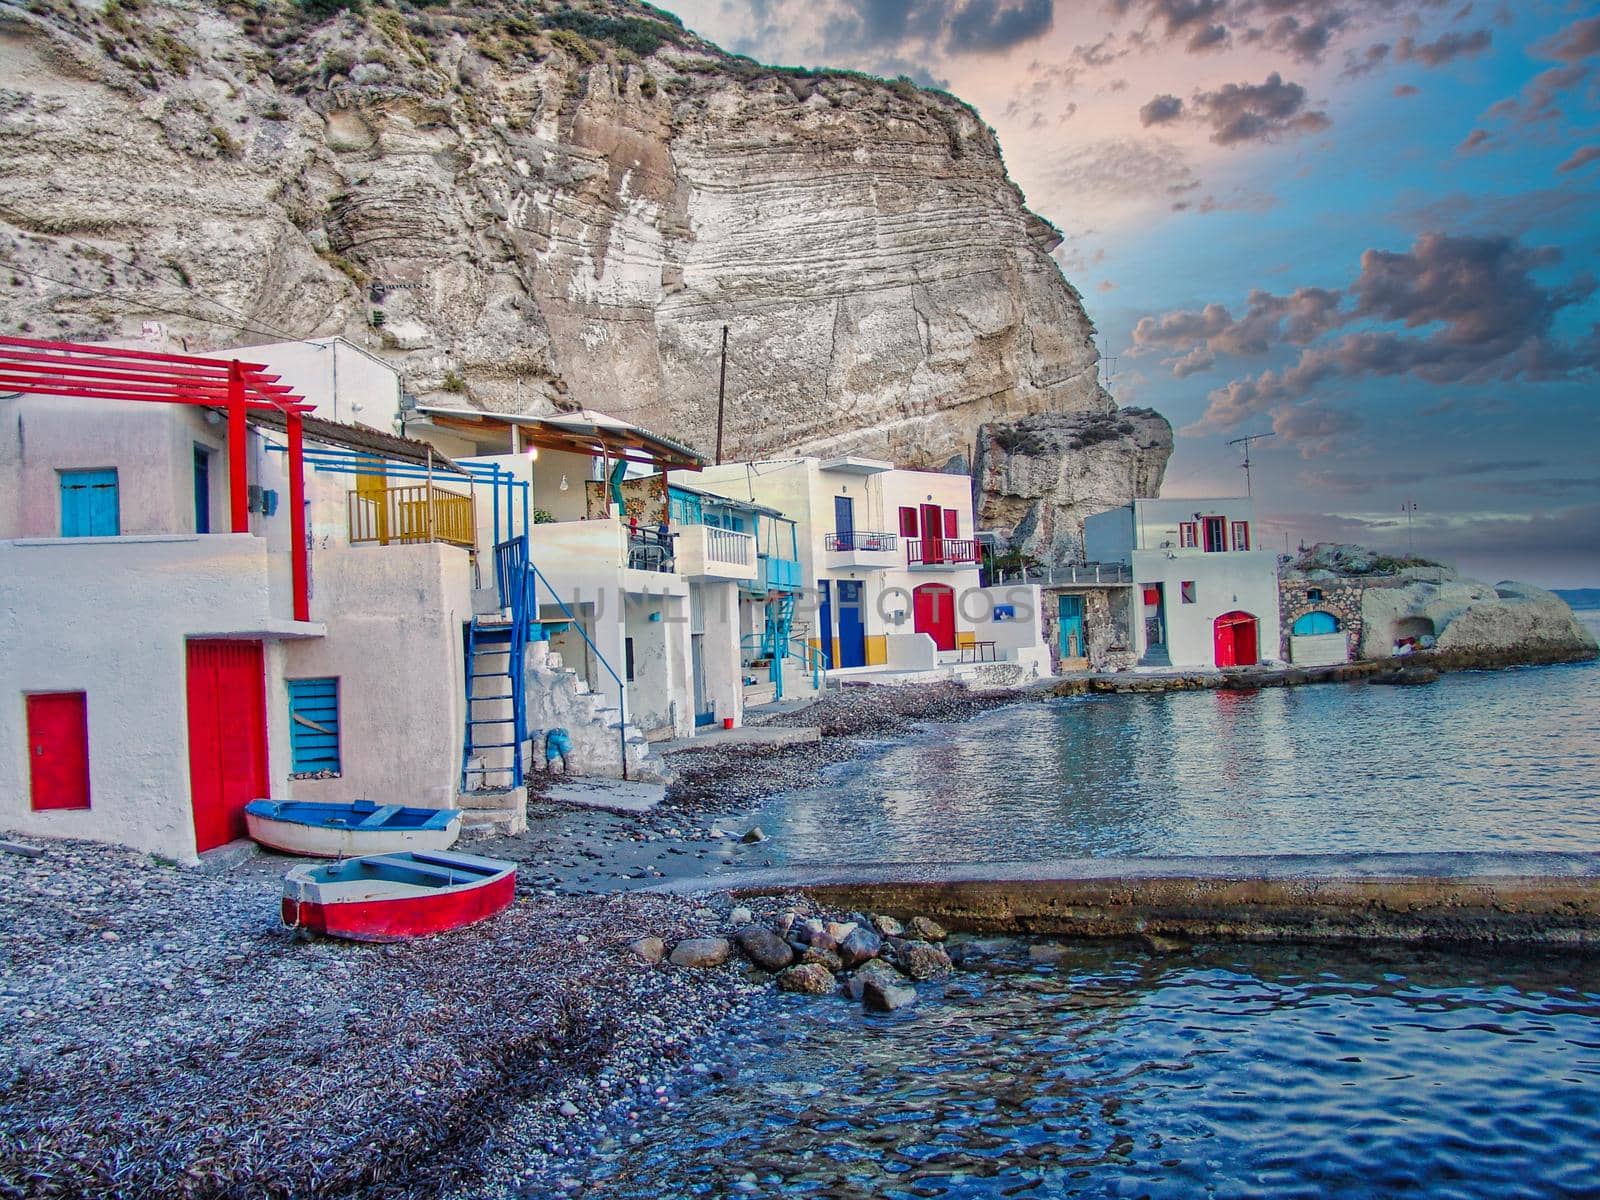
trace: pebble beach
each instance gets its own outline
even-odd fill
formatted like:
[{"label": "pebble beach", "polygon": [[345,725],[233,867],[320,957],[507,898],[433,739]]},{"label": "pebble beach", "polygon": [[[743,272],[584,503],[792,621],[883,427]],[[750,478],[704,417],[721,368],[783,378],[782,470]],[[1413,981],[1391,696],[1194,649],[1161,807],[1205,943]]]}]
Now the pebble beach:
[{"label": "pebble beach", "polygon": [[523,863],[516,904],[495,920],[439,938],[386,946],[308,938],[280,926],[277,903],[284,860],[266,854],[221,870],[180,868],[128,850],[75,841],[41,841],[39,856],[0,852],[0,882],[11,899],[0,955],[0,1197],[274,1197],[543,1195],[582,1186],[560,1172],[601,1137],[626,1141],[645,1116],[715,1073],[715,1035],[772,986],[738,953],[711,967],[651,963],[636,951],[639,940],[730,939],[735,932],[725,895],[702,901],[575,883],[616,849],[676,841],[710,813],[772,793],[922,719],[954,720],[1016,697],[946,688],[901,693],[850,688],[776,720],[823,727],[822,742],[777,752],[711,749],[677,755],[678,780],[661,810],[645,819],[603,818],[581,848],[537,819],[525,838],[473,841],[463,848],[493,854],[516,848]]}]

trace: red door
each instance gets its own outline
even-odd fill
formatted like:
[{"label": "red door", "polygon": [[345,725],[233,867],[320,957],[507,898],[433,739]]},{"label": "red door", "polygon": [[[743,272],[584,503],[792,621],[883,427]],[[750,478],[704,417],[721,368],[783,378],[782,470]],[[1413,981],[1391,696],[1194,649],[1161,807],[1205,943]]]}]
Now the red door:
[{"label": "red door", "polygon": [[1216,665],[1220,668],[1226,667],[1256,665],[1257,660],[1257,619],[1252,615],[1239,610],[1218,616],[1214,624],[1214,645]]},{"label": "red door", "polygon": [[31,806],[34,811],[90,808],[90,800],[85,692],[31,694],[25,697],[30,770]]},{"label": "red door", "polygon": [[939,650],[956,650],[955,608],[953,588],[942,584],[926,584],[913,589],[913,614],[915,631],[929,634]]},{"label": "red door", "polygon": [[269,797],[263,652],[260,642],[232,641],[190,641],[188,645],[187,676],[189,748],[192,799],[197,849],[202,852],[246,835],[243,809],[251,800]]},{"label": "red door", "polygon": [[922,561],[925,565],[943,563],[943,511],[939,505],[925,504],[921,506]]}]

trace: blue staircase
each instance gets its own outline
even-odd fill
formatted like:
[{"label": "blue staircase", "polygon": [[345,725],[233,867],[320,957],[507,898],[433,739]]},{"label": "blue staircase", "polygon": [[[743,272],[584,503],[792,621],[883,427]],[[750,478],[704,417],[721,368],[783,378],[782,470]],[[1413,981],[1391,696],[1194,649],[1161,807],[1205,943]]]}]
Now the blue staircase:
[{"label": "blue staircase", "polygon": [[[523,786],[525,780],[524,747],[528,740],[525,672],[526,648],[535,630],[532,572],[526,536],[496,544],[494,552],[500,615],[474,617],[467,628],[465,640],[466,693],[461,792],[510,790]],[[483,757],[483,764],[474,766],[473,759]]]}]

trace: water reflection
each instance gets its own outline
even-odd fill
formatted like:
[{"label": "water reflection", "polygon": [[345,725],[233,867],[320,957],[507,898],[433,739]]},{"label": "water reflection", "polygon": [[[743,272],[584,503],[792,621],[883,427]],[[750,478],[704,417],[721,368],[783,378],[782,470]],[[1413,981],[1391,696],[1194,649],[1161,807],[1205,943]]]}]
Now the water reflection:
[{"label": "water reflection", "polygon": [[940,726],[833,770],[814,786],[767,802],[754,817],[775,839],[762,850],[777,862],[1014,860],[1077,855],[1506,849],[1600,850],[1600,667],[1584,665],[1447,676],[1431,687],[1398,689],[1356,684],[1247,692],[1190,692],[1159,696],[1114,696],[1015,706],[963,724]]}]

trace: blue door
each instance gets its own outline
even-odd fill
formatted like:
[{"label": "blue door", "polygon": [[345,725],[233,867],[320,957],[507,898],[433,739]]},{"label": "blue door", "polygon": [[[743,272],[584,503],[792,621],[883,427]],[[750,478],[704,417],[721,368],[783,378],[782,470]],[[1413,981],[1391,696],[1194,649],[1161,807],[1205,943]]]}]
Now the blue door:
[{"label": "blue door", "polygon": [[211,532],[210,513],[210,493],[209,472],[210,452],[197,444],[194,448],[194,493],[196,533],[206,534]]},{"label": "blue door", "polygon": [[835,665],[833,661],[833,627],[830,582],[825,579],[817,581],[820,600],[818,616],[818,644],[821,652],[824,669],[830,669]]},{"label": "blue door", "polygon": [[853,499],[847,496],[834,497],[835,513],[835,531],[837,535],[837,547],[840,551],[853,549]]},{"label": "blue door", "polygon": [[838,615],[839,667],[857,667],[866,666],[864,618],[861,610],[862,596],[862,585],[859,581],[839,580],[838,585]]},{"label": "blue door", "polygon": [[61,511],[61,537],[119,536],[120,528],[117,471],[112,469],[59,472]]},{"label": "blue door", "polygon": [[1086,657],[1083,620],[1083,600],[1081,596],[1062,594],[1058,600],[1058,636],[1059,654],[1062,659]]}]

